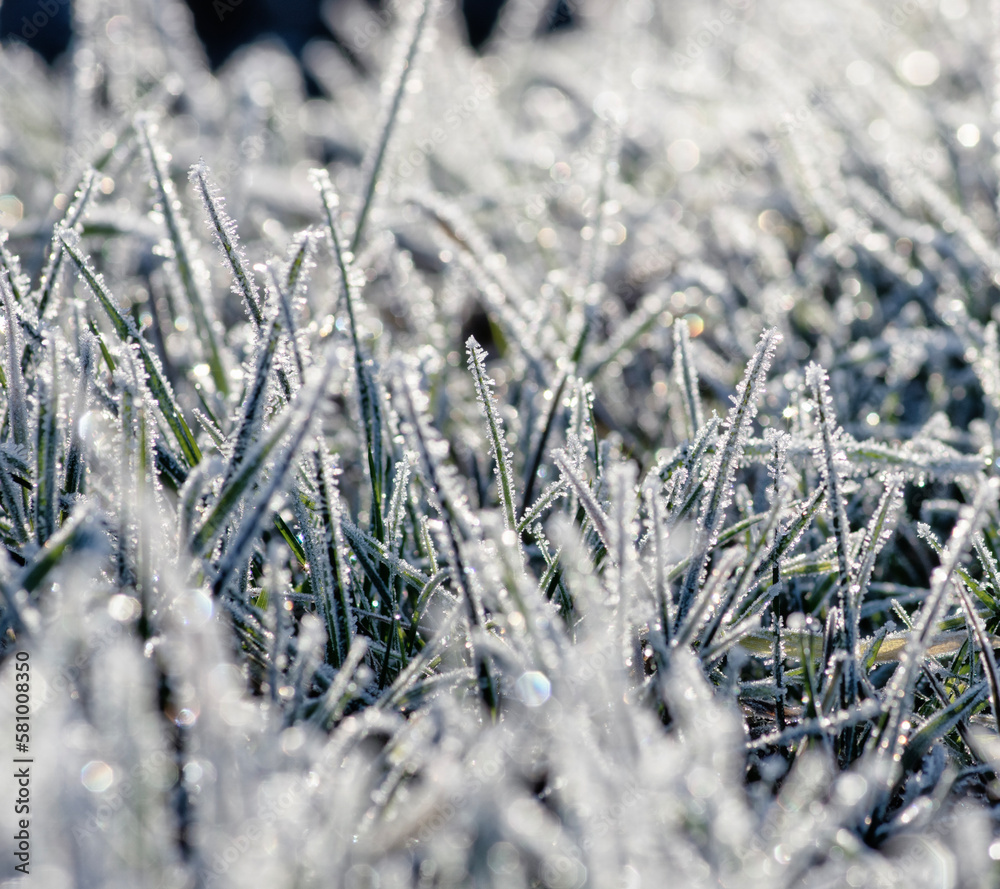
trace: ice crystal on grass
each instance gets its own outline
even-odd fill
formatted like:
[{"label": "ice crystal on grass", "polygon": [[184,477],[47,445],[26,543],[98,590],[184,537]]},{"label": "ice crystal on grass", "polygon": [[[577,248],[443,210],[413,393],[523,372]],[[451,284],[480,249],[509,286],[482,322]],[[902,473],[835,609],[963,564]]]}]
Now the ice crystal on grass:
[{"label": "ice crystal on grass", "polygon": [[165,225],[167,238],[163,246],[164,254],[169,258],[194,317],[199,334],[207,349],[207,358],[215,384],[221,392],[227,393],[229,383],[221,360],[215,322],[206,290],[204,269],[197,257],[189,226],[169,174],[168,159],[156,140],[154,125],[147,117],[141,115],[136,121],[136,130],[145,161],[151,171],[156,210]]},{"label": "ice crystal on grass", "polygon": [[733,405],[723,425],[723,438],[707,478],[708,497],[704,499],[694,535],[690,566],[680,593],[679,608],[679,619],[683,619],[692,604],[696,591],[701,586],[711,550],[714,546],[727,508],[732,497],[733,479],[749,435],[749,427],[757,412],[757,405],[780,335],[776,329],[770,329],[763,334],[751,361],[733,399]]},{"label": "ice crystal on grass", "polygon": [[505,528],[512,531],[516,525],[515,512],[515,495],[512,460],[504,436],[501,419],[498,415],[493,400],[493,389],[495,382],[486,375],[485,365],[486,353],[472,336],[466,344],[470,372],[473,374],[477,397],[487,421]]},{"label": "ice crystal on grass", "polygon": [[7,397],[7,421],[8,433],[16,446],[26,447],[28,443],[27,425],[28,421],[26,394],[22,374],[20,357],[23,353],[23,338],[15,306],[14,293],[10,283],[8,273],[1,273],[0,278],[0,297],[2,297],[6,324],[6,374],[5,385]]},{"label": "ice crystal on grass", "polygon": [[212,229],[215,233],[219,247],[230,266],[233,277],[232,292],[243,299],[245,307],[254,323],[259,327],[263,324],[258,290],[243,249],[239,242],[236,222],[225,212],[223,200],[211,178],[207,164],[203,160],[189,170],[189,176],[204,204]]},{"label": "ice crystal on grass", "polygon": [[694,367],[691,354],[689,326],[685,323],[674,324],[675,377],[678,386],[683,395],[683,402],[689,433],[692,437],[704,424],[700,394],[699,395],[697,373]]},{"label": "ice crystal on grass", "polygon": [[366,154],[361,166],[362,185],[360,192],[362,199],[357,214],[351,245],[352,252],[356,252],[360,244],[376,193],[379,177],[393,131],[398,119],[407,88],[414,74],[418,57],[426,42],[438,7],[438,0],[420,0],[407,5],[406,12],[413,17],[407,32],[400,40],[399,49],[393,61],[393,66],[385,78],[383,90],[383,106],[375,137]]}]

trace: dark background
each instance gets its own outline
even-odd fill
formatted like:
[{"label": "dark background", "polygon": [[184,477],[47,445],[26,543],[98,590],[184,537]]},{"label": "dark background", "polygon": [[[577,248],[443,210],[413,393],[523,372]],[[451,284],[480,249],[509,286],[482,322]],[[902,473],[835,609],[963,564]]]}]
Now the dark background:
[{"label": "dark background", "polygon": [[[266,34],[278,36],[297,57],[307,42],[314,37],[334,38],[322,20],[319,0],[224,0],[230,11],[221,6],[217,9],[212,0],[186,0],[194,15],[196,28],[205,46],[211,64],[217,68],[237,48]],[[0,39],[23,39],[51,62],[67,49],[71,36],[71,0],[1,0],[0,5]],[[461,5],[471,45],[478,48],[488,39],[504,0],[462,0]],[[572,19],[564,0],[553,0],[548,17],[548,30],[571,25]],[[45,16],[45,26],[36,28],[32,24],[32,19],[39,21]],[[371,7],[378,8],[378,0],[369,0]]]}]

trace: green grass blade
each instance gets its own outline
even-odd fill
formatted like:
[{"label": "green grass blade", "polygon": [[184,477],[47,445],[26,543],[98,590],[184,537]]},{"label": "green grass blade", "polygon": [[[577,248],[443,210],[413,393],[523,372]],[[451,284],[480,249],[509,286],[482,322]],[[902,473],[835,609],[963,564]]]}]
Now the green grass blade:
[{"label": "green grass blade", "polygon": [[860,553],[856,563],[855,574],[850,592],[852,607],[856,613],[863,603],[874,569],[876,558],[892,535],[898,513],[903,503],[903,478],[897,474],[886,478],[885,488],[870,522],[866,529]]},{"label": "green grass blade", "polygon": [[485,365],[486,353],[471,335],[466,343],[469,369],[473,376],[477,395],[481,410],[486,417],[493,457],[496,471],[500,502],[504,518],[504,527],[509,530],[515,529],[517,525],[515,499],[516,495],[511,454],[507,446],[503,428],[503,421],[495,409],[493,390],[495,382],[486,375]]},{"label": "green grass blade", "polygon": [[969,688],[945,707],[939,710],[916,729],[909,737],[901,752],[900,769],[903,775],[908,774],[916,768],[935,741],[947,734],[970,715],[980,703],[990,692],[990,685],[984,681]]},{"label": "green grass blade", "polygon": [[842,473],[837,457],[840,433],[833,415],[833,404],[828,385],[826,372],[815,362],[806,368],[806,381],[811,390],[818,414],[817,421],[820,438],[815,457],[827,491],[827,502],[831,513],[838,563],[836,594],[836,607],[840,610],[843,621],[843,639],[838,628],[835,644],[846,651],[849,661],[845,676],[847,684],[844,705],[851,706],[856,702],[857,686],[856,654],[859,618],[854,597],[850,593],[852,565],[846,504],[842,494]]},{"label": "green grass blade", "polygon": [[222,361],[214,321],[210,315],[205,287],[196,264],[189,228],[167,168],[167,160],[153,138],[152,123],[143,116],[136,118],[136,131],[148,166],[152,174],[157,209],[162,215],[168,238],[170,260],[174,263],[179,280],[193,313],[200,340],[205,350],[213,381],[219,392],[227,396],[229,392],[229,380]]},{"label": "green grass blade", "polygon": [[266,402],[267,387],[278,343],[280,328],[279,318],[276,314],[269,327],[263,342],[258,344],[253,380],[243,399],[241,418],[234,437],[225,476],[226,482],[235,474],[258,433]]},{"label": "green grass blade", "polygon": [[[557,386],[547,412],[545,421],[525,473],[525,488],[520,512],[522,524],[529,511],[528,507],[534,492],[534,488],[540,467],[544,458],[547,444],[555,425],[556,416],[561,407],[563,393],[569,377],[569,373],[564,373]],[[530,525],[530,519],[524,526]]]},{"label": "green grass blade", "polygon": [[391,85],[387,93],[388,100],[377,129],[378,135],[366,154],[362,164],[361,176],[363,184],[361,191],[362,197],[350,249],[355,254],[361,242],[375,197],[379,178],[388,147],[406,92],[408,83],[414,71],[418,55],[430,22],[437,10],[437,0],[419,0],[418,10],[411,31],[400,45],[401,50],[395,59],[394,70],[387,81]]},{"label": "green grass blade", "polygon": [[[470,629],[470,637],[474,637],[486,621],[481,601],[468,576],[460,539],[474,536],[475,523],[450,467],[440,459],[446,448],[434,431],[423,408],[427,398],[418,388],[415,371],[403,372],[397,391],[399,404],[407,421],[403,430],[410,438],[417,454],[428,500],[442,519],[443,532],[440,536],[447,549],[447,557],[453,569],[453,576],[460,587]],[[484,704],[495,718],[498,711],[499,701],[497,685],[487,656],[472,642],[471,658],[479,692]]]},{"label": "green grass blade", "polygon": [[763,333],[737,392],[726,422],[727,428],[721,449],[716,456],[708,482],[708,495],[702,508],[692,541],[692,560],[678,598],[678,625],[683,621],[701,586],[710,554],[715,546],[725,511],[732,497],[733,477],[747,439],[750,425],[757,412],[757,401],[761,394],[774,352],[781,337],[775,327]]},{"label": "green grass blade", "polygon": [[6,323],[6,365],[8,412],[8,425],[15,444],[23,448],[28,447],[28,422],[27,399],[20,358],[22,353],[23,341],[14,303],[14,298],[9,282],[7,273],[0,273],[0,299],[3,303]]},{"label": "green grass blade", "polygon": [[698,377],[691,353],[689,324],[682,318],[674,321],[674,362],[676,382],[683,395],[683,403],[689,438],[693,439],[704,423]]},{"label": "green grass blade", "polygon": [[533,524],[537,521],[546,510],[562,497],[566,495],[566,487],[560,480],[549,485],[530,508],[526,510],[518,522],[516,529],[518,535],[523,534]]},{"label": "green grass blade", "polygon": [[609,518],[595,496],[591,487],[581,475],[568,454],[563,449],[553,453],[553,461],[561,473],[567,484],[577,496],[592,526],[603,544],[606,551],[611,552],[612,539]]},{"label": "green grass blade", "polygon": [[378,540],[385,540],[382,502],[385,480],[385,462],[382,445],[382,417],[379,388],[374,375],[374,363],[363,351],[359,338],[355,310],[356,289],[350,266],[351,256],[344,250],[337,219],[339,200],[334,191],[326,170],[313,170],[312,174],[313,182],[321,197],[327,225],[327,235],[338,270],[343,294],[345,299],[352,342],[360,412],[364,431],[368,465],[372,488],[372,527]]},{"label": "green grass blade", "polygon": [[215,235],[219,247],[233,274],[232,292],[240,297],[253,323],[259,328],[264,324],[259,293],[244,251],[239,241],[236,222],[225,212],[225,203],[212,179],[209,167],[203,160],[191,167],[189,177],[204,204],[211,228]]},{"label": "green grass blade", "polygon": [[995,558],[986,545],[984,537],[980,532],[973,539],[973,544],[976,555],[979,561],[992,589],[991,601],[986,604],[994,604],[1000,596],[1000,569]]},{"label": "green grass blade", "polygon": [[351,581],[351,571],[343,531],[343,509],[336,479],[337,468],[325,451],[316,455],[319,518],[323,528],[327,562],[331,565],[333,621],[336,627],[336,636],[341,663],[349,657],[348,649],[354,648],[356,622],[350,597]]},{"label": "green grass blade", "polygon": [[[364,559],[376,570],[378,565],[384,566],[392,574],[396,574],[412,589],[419,592],[429,579],[425,574],[387,548],[386,545],[367,534],[345,517],[341,522],[343,531],[353,550],[357,551],[360,546],[364,551]],[[385,586],[385,572],[380,572],[381,584]]]},{"label": "green grass blade", "polygon": [[900,728],[911,707],[918,670],[927,652],[947,602],[947,594],[951,588],[959,562],[986,518],[988,510],[995,507],[999,484],[996,478],[982,481],[973,504],[963,507],[941,559],[941,563],[932,575],[930,591],[920,611],[919,620],[907,643],[900,665],[886,690],[887,718],[880,732],[874,735],[869,754],[893,764],[889,771],[890,778],[887,787],[893,786],[907,740]]},{"label": "green grass blade", "polygon": [[51,355],[51,373],[38,378],[36,384],[38,388],[38,409],[36,443],[36,484],[34,508],[35,539],[41,546],[55,533],[59,493],[57,481],[57,470],[59,435],[58,346],[50,335],[45,344]]},{"label": "green grass blade", "polygon": [[175,436],[188,465],[194,467],[201,459],[201,451],[175,400],[169,384],[164,376],[158,359],[141,336],[131,318],[123,313],[101,277],[92,268],[69,231],[62,230],[61,235],[66,251],[76,266],[79,274],[86,282],[106,313],[120,340],[137,344],[147,376],[147,383],[168,425]]},{"label": "green grass blade", "polygon": [[956,583],[955,590],[964,611],[971,625],[979,647],[985,674],[989,686],[992,710],[994,715],[994,721],[1000,735],[1000,674],[993,648],[993,642],[981,617],[975,607],[967,590],[962,583]]},{"label": "green grass blade", "polygon": [[94,515],[88,509],[80,509],[60,528],[21,570],[16,582],[16,587],[25,591],[31,596],[42,584],[51,572],[61,564],[69,552],[81,549],[89,549],[97,553],[106,549],[102,529],[97,527]]},{"label": "green grass blade", "polygon": [[267,460],[276,447],[285,437],[291,425],[293,417],[291,410],[286,410],[274,423],[269,434],[241,461],[239,468],[221,491],[211,510],[191,539],[190,548],[195,556],[204,555],[233,514],[244,495],[248,493],[259,480]]},{"label": "green grass blade", "polygon": [[[332,366],[334,351],[328,347],[321,366],[317,368],[312,382],[300,390],[295,402],[287,408],[283,416],[291,423],[285,445],[276,458],[274,464],[244,516],[221,560],[212,583],[213,596],[223,596],[234,578],[234,573],[244,564],[262,522],[271,517],[271,501],[282,488],[299,449],[317,415],[320,403],[326,393],[329,372]],[[244,465],[257,462],[251,456],[244,461]],[[283,425],[283,420],[276,425]]]},{"label": "green grass blade", "polygon": [[22,272],[19,258],[11,252],[8,246],[9,233],[5,230],[0,230],[0,275],[6,273],[15,301],[22,304],[27,301],[30,290],[30,279]]},{"label": "green grass blade", "polygon": [[44,316],[51,301],[63,262],[63,245],[59,235],[60,229],[77,230],[93,195],[96,176],[94,169],[87,168],[84,172],[75,192],[74,197],[61,221],[54,229],[46,262],[43,268],[34,300],[39,319]]},{"label": "green grass blade", "polygon": [[86,457],[81,427],[82,418],[86,411],[88,390],[95,371],[97,343],[90,331],[85,328],[78,337],[78,358],[80,371],[74,408],[70,425],[70,436],[65,463],[63,492],[67,498],[86,492]]},{"label": "green grass blade", "polygon": [[27,452],[10,443],[0,444],[0,496],[3,507],[11,524],[11,532],[18,544],[25,544],[30,536],[28,525],[25,494],[32,489],[32,470],[24,458],[28,456]]}]

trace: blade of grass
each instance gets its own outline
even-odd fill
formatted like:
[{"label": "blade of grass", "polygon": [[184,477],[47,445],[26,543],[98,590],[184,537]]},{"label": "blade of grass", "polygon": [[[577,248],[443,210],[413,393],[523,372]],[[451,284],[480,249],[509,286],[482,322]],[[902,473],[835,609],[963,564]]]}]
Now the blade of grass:
[{"label": "blade of grass", "polygon": [[982,481],[973,504],[963,506],[942,557],[940,565],[935,569],[931,579],[931,588],[920,612],[919,620],[910,636],[898,667],[885,691],[886,715],[880,729],[872,735],[866,755],[883,761],[886,780],[879,809],[883,810],[888,803],[888,792],[895,785],[907,740],[906,734],[901,731],[901,725],[910,711],[918,671],[927,655],[933,634],[947,603],[947,593],[951,589],[959,561],[995,504],[999,485],[997,478]]},{"label": "blade of grass", "polygon": [[202,200],[218,245],[230,267],[233,277],[232,292],[242,298],[244,306],[256,327],[261,328],[264,322],[258,290],[239,239],[236,222],[225,212],[225,203],[212,179],[209,167],[202,160],[190,168],[189,178]]},{"label": "blade of grass", "polygon": [[[569,377],[569,373],[563,373],[554,393],[537,443],[535,447],[525,475],[525,488],[520,511],[521,522],[526,526],[530,524],[532,520],[524,521],[529,512],[528,507],[534,492],[534,487],[540,466],[544,457],[547,444],[553,430],[556,417],[561,405],[563,392]],[[517,531],[521,533],[520,526]]]},{"label": "blade of grass", "polygon": [[[349,649],[353,648],[356,619],[353,614],[350,593],[351,576],[342,527],[344,517],[336,479],[337,467],[331,463],[328,454],[324,451],[316,454],[316,480],[320,523],[324,530],[327,562],[329,562],[333,585],[332,594],[333,621],[336,627],[336,638],[340,662],[345,663],[349,657]],[[326,447],[321,441],[317,450]]]},{"label": "blade of grass", "polygon": [[[335,350],[328,346],[322,361],[314,370],[313,380],[301,389],[295,400],[286,410],[284,416],[289,419],[289,431],[286,444],[275,460],[269,475],[245,514],[221,560],[212,583],[212,594],[220,598],[226,592],[238,567],[244,564],[262,521],[271,517],[270,502],[282,488],[299,448],[317,417],[319,405],[326,392],[329,374],[335,360]],[[244,463],[251,463],[250,457]]]},{"label": "blade of grass", "polygon": [[233,514],[242,499],[260,479],[265,465],[272,452],[285,437],[293,422],[293,413],[289,408],[274,421],[270,433],[254,447],[241,462],[239,468],[220,492],[211,510],[191,539],[190,546],[191,552],[196,556],[204,555],[208,550]]},{"label": "blade of grass", "polygon": [[486,417],[497,478],[500,502],[504,519],[504,527],[508,530],[514,530],[517,525],[515,501],[516,495],[511,455],[503,431],[503,422],[497,412],[493,402],[495,382],[486,375],[485,365],[486,353],[471,335],[466,343],[469,369],[473,376],[477,395],[481,410]]},{"label": "blade of grass", "polygon": [[42,545],[55,533],[59,491],[56,479],[59,432],[58,346],[51,334],[46,337],[45,346],[51,357],[50,374],[40,375],[36,381],[38,406],[36,445],[36,485],[34,507],[35,538],[38,544]]},{"label": "blade of grass", "polygon": [[28,443],[28,424],[27,399],[20,358],[23,347],[23,340],[15,311],[14,300],[7,273],[0,271],[0,298],[3,302],[7,331],[6,355],[7,375],[8,423],[15,445],[26,449]]},{"label": "blade of grass", "polygon": [[63,261],[63,245],[59,235],[60,229],[77,231],[94,192],[96,173],[92,168],[86,168],[74,193],[74,197],[67,209],[62,221],[54,229],[46,262],[42,270],[37,290],[34,296],[34,301],[39,319],[44,316],[51,300]]},{"label": "blade of grass", "polygon": [[971,625],[980,649],[980,654],[989,688],[994,720],[1000,734],[1000,675],[993,649],[993,641],[990,636],[963,583],[959,582],[953,585],[960,602]]},{"label": "blade of grass", "polygon": [[719,530],[732,495],[732,480],[749,433],[749,427],[757,411],[756,403],[764,388],[764,383],[774,352],[781,337],[776,328],[771,328],[763,333],[734,399],[734,404],[726,420],[727,428],[722,448],[717,455],[709,479],[710,488],[693,535],[691,564],[680,591],[678,602],[678,624],[683,622],[701,586],[710,555],[717,542]]},{"label": "blade of grass", "polygon": [[842,482],[836,454],[840,433],[833,415],[833,404],[829,389],[826,372],[815,362],[806,367],[806,383],[812,392],[813,400],[817,408],[820,439],[815,458],[828,494],[827,501],[831,514],[838,561],[838,572],[836,584],[836,606],[842,616],[842,630],[836,617],[830,625],[837,627],[833,644],[846,652],[848,660],[844,673],[846,698],[840,704],[849,707],[856,703],[858,689],[857,644],[859,619],[855,597],[851,593],[852,566],[846,505],[841,492]]},{"label": "blade of grass", "polygon": [[80,275],[86,282],[108,316],[119,338],[124,342],[131,342],[137,345],[147,374],[149,387],[168,425],[175,436],[189,466],[194,467],[201,459],[201,451],[176,402],[169,384],[164,377],[159,361],[139,333],[132,318],[122,313],[115,299],[104,283],[103,278],[93,270],[70,232],[62,230],[60,234],[66,251],[73,261]]},{"label": "blade of grass", "polygon": [[393,70],[384,82],[388,88],[385,94],[387,99],[377,130],[378,135],[366,153],[362,163],[361,174],[362,183],[361,200],[350,248],[352,253],[356,253],[361,242],[377,190],[378,181],[391,137],[401,109],[409,80],[414,72],[418,55],[430,22],[437,10],[437,0],[419,0],[416,15],[410,31],[400,43],[400,47],[395,56]]},{"label": "blade of grass", "polygon": [[[397,391],[400,405],[408,422],[403,430],[411,439],[419,459],[420,469],[424,479],[427,498],[442,520],[443,530],[441,537],[446,546],[448,559],[453,569],[453,574],[461,590],[472,639],[485,622],[482,605],[470,581],[458,534],[471,537],[476,526],[448,466],[441,462],[439,457],[446,448],[434,432],[417,398],[426,398],[417,385],[416,372],[412,370],[401,375]],[[471,657],[481,698],[493,717],[498,715],[499,700],[497,686],[487,656],[472,642]]]},{"label": "blade of grass", "polygon": [[22,272],[19,258],[11,252],[8,246],[9,233],[5,230],[0,230],[0,274],[6,273],[15,301],[23,305],[27,301],[30,290],[30,279]]},{"label": "blade of grass", "polygon": [[258,345],[253,380],[243,399],[241,418],[234,437],[224,478],[224,483],[230,480],[238,470],[252,443],[258,434],[266,402],[267,387],[278,343],[280,328],[279,315],[276,313],[267,330],[265,337]]},{"label": "blade of grass", "polygon": [[350,266],[350,256],[343,250],[337,217],[339,203],[326,170],[313,170],[313,184],[320,193],[327,224],[327,235],[339,273],[341,285],[346,304],[353,347],[360,413],[364,429],[368,464],[372,490],[372,525],[375,536],[380,540],[386,539],[382,512],[382,498],[384,487],[385,464],[382,448],[382,419],[379,390],[373,373],[374,364],[364,353],[360,342],[355,314],[355,289]]},{"label": "blade of grass", "polygon": [[207,353],[205,357],[210,368],[213,381],[219,392],[225,396],[229,394],[229,381],[222,360],[214,321],[210,314],[204,285],[200,278],[200,269],[195,266],[194,244],[191,240],[189,228],[167,168],[167,160],[153,137],[151,120],[140,114],[135,122],[137,136],[152,177],[157,209],[162,216],[168,236],[169,256],[175,266],[184,293],[191,307],[200,340]]},{"label": "blade of grass", "polygon": [[683,402],[689,438],[693,439],[704,423],[697,372],[690,351],[690,327],[684,319],[677,319],[673,325],[674,331],[674,361],[676,382],[683,395]]}]

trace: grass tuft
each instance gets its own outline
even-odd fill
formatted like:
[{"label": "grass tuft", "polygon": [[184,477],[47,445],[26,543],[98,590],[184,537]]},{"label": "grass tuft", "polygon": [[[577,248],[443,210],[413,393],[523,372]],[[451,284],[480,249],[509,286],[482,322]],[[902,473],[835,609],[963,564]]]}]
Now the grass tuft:
[{"label": "grass tuft", "polygon": [[[0,51],[0,475],[0,707],[15,705],[25,654],[30,659],[33,877],[43,885],[212,887],[514,887],[996,886],[1000,604],[998,252],[993,96],[979,87],[995,26],[978,4],[942,3],[889,19],[868,3],[726,4],[716,25],[696,3],[572,4],[573,26],[546,35],[545,3],[508,2],[496,41],[470,53],[443,3],[408,0],[381,14],[354,0],[329,5],[324,20],[338,41],[312,40],[295,59],[277,44],[250,46],[209,71],[182,3],[78,3],[72,62],[47,71],[19,44]],[[18,812],[0,806],[0,834],[18,836]]]}]

